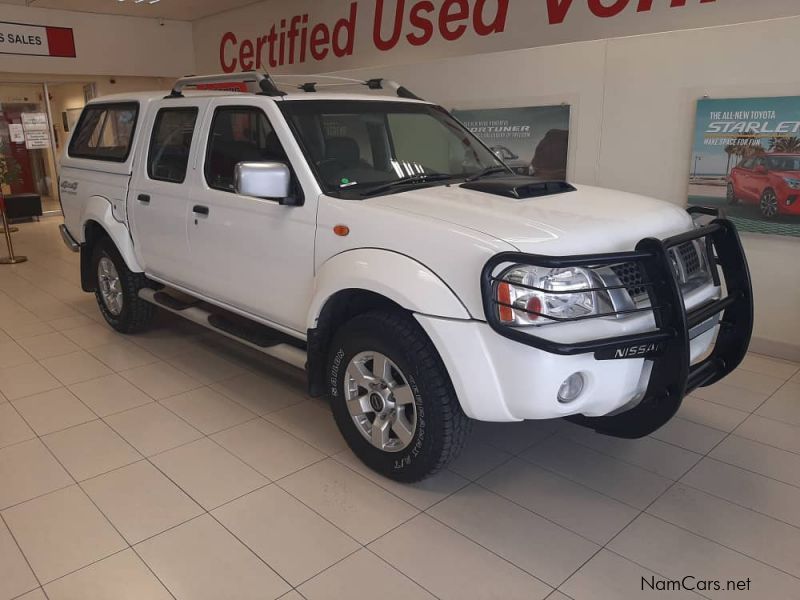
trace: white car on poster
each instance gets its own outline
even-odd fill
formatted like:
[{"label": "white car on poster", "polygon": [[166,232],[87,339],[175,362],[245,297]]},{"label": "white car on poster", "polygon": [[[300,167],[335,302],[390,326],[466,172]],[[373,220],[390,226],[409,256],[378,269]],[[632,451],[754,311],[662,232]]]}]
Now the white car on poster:
[{"label": "white car on poster", "polygon": [[[732,223],[633,194],[514,175],[491,151],[439,106],[420,100],[405,88],[381,79],[357,83],[366,87],[365,94],[325,93],[309,82],[286,94],[267,76],[252,73],[180,79],[171,94],[128,94],[94,100],[84,110],[62,163],[60,188],[65,219],[62,234],[68,246],[81,252],[82,288],[95,294],[106,321],[119,332],[134,333],[145,329],[158,306],[306,370],[311,394],[328,396],[336,423],[354,452],[374,470],[401,481],[416,481],[445,466],[463,447],[472,420],[503,422],[568,417],[610,435],[641,438],[671,419],[687,392],[723,378],[744,358],[752,330],[752,297],[746,261]],[[257,85],[259,94],[185,90],[220,85],[235,79]]]}]

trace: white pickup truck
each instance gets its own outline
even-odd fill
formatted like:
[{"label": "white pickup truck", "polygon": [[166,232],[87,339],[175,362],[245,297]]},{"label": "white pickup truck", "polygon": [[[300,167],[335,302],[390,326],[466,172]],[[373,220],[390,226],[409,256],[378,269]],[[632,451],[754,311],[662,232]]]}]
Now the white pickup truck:
[{"label": "white pickup truck", "polygon": [[[61,233],[68,246],[81,254],[82,289],[95,293],[104,318],[119,332],[135,333],[145,328],[158,306],[306,370],[311,395],[328,395],[335,421],[354,452],[374,470],[400,481],[420,480],[448,463],[463,447],[472,420],[501,422],[566,417],[608,435],[635,438],[654,432],[675,414],[688,391],[719,381],[742,362],[753,326],[752,290],[746,261],[734,224],[709,210],[685,211],[671,204],[622,192],[514,175],[492,152],[443,109],[386,80],[365,80],[361,94],[333,93],[308,82],[285,94],[268,75],[248,74],[181,78],[171,93],[129,94],[93,100],[84,110],[61,164],[60,187],[65,223]],[[218,91],[245,82],[255,93]]]}]

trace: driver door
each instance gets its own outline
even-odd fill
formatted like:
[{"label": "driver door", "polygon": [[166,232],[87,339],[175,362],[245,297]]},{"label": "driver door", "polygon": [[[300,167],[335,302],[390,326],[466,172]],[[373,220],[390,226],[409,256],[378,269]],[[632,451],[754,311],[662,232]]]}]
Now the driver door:
[{"label": "driver door", "polygon": [[[188,221],[188,239],[191,256],[191,288],[210,299],[277,325],[304,333],[306,328],[306,312],[313,288],[314,244],[316,225],[316,198],[308,193],[303,206],[284,206],[279,201],[240,195],[234,190],[234,168],[240,162],[259,162],[276,161],[286,163],[296,173],[285,147],[290,146],[296,158],[302,155],[275,105],[248,98],[218,100],[213,103],[203,130],[208,132],[202,157],[202,187],[190,202]],[[295,193],[302,197],[301,183],[294,176]]]}]

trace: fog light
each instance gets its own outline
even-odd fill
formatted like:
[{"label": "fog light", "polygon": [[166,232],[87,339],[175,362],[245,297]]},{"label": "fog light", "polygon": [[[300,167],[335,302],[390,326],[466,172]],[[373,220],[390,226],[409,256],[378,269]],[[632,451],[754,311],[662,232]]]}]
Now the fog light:
[{"label": "fog light", "polygon": [[557,396],[560,403],[570,403],[574,401],[579,397],[583,390],[585,385],[585,381],[584,376],[580,373],[574,373],[564,381],[561,385]]}]

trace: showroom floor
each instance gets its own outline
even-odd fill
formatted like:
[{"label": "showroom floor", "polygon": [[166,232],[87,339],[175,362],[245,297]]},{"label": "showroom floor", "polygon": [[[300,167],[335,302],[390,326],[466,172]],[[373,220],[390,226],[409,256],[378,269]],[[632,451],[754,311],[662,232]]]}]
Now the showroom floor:
[{"label": "showroom floor", "polygon": [[92,298],[79,290],[76,256],[63,249],[56,230],[59,219],[21,225],[14,241],[30,262],[0,270],[0,600],[25,599],[266,599],[537,599],[614,600],[658,596],[643,583],[692,576],[700,580],[751,580],[749,592],[670,593],[672,597],[800,599],[800,365],[754,355],[724,383],[694,393],[674,421],[650,438],[634,442],[605,438],[562,421],[478,426],[463,456],[448,470],[421,485],[401,486],[368,472],[345,447],[323,402],[305,396],[301,375],[186,323],[165,318],[147,334],[124,338],[104,326]]}]

